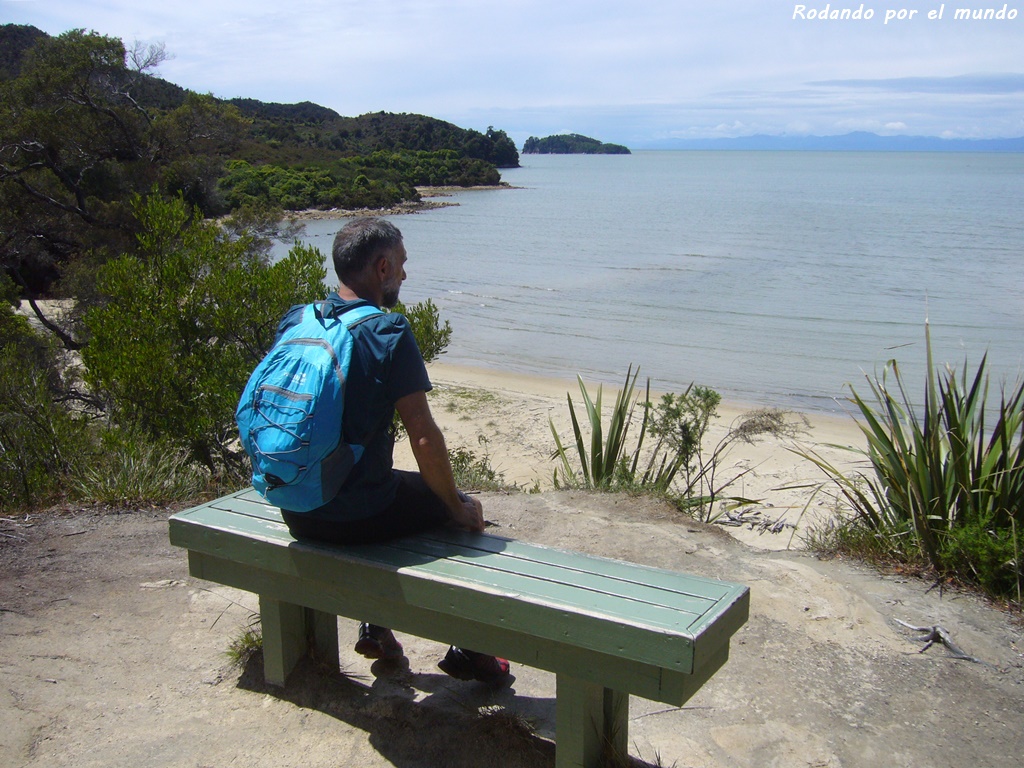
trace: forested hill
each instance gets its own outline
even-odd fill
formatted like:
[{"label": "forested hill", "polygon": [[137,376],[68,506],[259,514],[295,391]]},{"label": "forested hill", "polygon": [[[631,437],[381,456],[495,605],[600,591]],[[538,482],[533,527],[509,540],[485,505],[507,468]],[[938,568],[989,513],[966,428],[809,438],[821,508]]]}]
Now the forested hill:
[{"label": "forested hill", "polygon": [[630,150],[623,145],[604,143],[596,139],[576,134],[561,134],[543,138],[531,137],[524,143],[523,154],[630,154]]},{"label": "forested hill", "polygon": [[485,134],[472,129],[464,129],[446,121],[418,114],[377,112],[354,117],[345,117],[330,109],[308,102],[293,104],[266,103],[251,99],[237,99],[228,101],[253,121],[251,136],[254,141],[265,146],[259,149],[250,146],[246,152],[266,152],[266,157],[252,159],[272,161],[297,161],[311,151],[339,153],[343,156],[369,155],[377,151],[422,151],[455,150],[466,157],[485,161],[499,168],[519,167],[519,156],[514,143],[504,132],[490,127]]},{"label": "forested hill", "polygon": [[[345,117],[333,110],[307,101],[294,104],[267,103],[248,98],[214,99],[232,105],[252,121],[251,130],[235,157],[256,164],[268,163],[286,166],[309,163],[322,164],[336,158],[369,155],[377,151],[455,151],[463,158],[480,160],[499,168],[518,168],[519,158],[515,144],[504,132],[491,127],[484,133],[423,115],[379,112],[355,117]],[[49,35],[31,26],[9,24],[0,26],[0,81],[16,77],[29,50],[41,39],[50,39]],[[143,75],[135,85],[134,95],[141,106],[163,110],[176,109],[184,104],[189,92],[184,88],[155,77]]]}]

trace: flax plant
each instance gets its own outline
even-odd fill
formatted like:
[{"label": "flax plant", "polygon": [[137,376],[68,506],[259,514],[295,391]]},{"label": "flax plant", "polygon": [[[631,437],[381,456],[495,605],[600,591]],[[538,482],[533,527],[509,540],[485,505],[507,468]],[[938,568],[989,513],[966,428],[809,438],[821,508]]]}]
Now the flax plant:
[{"label": "flax plant", "polygon": [[986,355],[971,376],[966,364],[959,376],[949,365],[940,376],[933,363],[930,334],[926,323],[927,373],[923,407],[917,409],[909,396],[897,362],[890,359],[880,378],[868,379],[873,401],[869,402],[853,391],[851,399],[863,420],[858,422],[867,440],[866,455],[873,473],[847,476],[811,451],[797,451],[817,465],[836,485],[862,524],[889,542],[892,555],[909,557],[919,553],[939,573],[976,583],[997,594],[1021,593],[1020,529],[1024,518],[1024,379],[1002,392],[998,405],[990,405]]},{"label": "flax plant", "polygon": [[[639,371],[633,372],[631,365],[626,376],[625,384],[616,398],[606,436],[602,421],[602,386],[598,387],[596,397],[592,400],[581,377],[577,378],[588,421],[591,429],[590,445],[588,450],[571,396],[567,394],[570,416],[579,460],[581,465],[584,487],[607,491],[612,485],[626,455],[626,440],[637,404],[634,394]],[[556,446],[553,458],[558,458],[561,463],[564,483],[572,484],[577,474],[570,464],[567,452],[552,421],[550,425]],[[645,407],[638,441],[629,464],[635,472],[648,422],[648,411]],[[560,485],[556,469],[555,478],[556,488]],[[649,396],[649,381],[646,389]]]}]

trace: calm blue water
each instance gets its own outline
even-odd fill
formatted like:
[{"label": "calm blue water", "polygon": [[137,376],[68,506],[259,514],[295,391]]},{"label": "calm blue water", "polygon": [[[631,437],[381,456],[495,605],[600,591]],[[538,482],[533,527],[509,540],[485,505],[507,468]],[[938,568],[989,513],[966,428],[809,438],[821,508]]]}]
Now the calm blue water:
[{"label": "calm blue water", "polygon": [[[460,206],[392,219],[403,231],[410,259],[402,298],[408,303],[431,297],[455,329],[447,362],[571,378],[579,371],[588,381],[620,382],[631,363],[659,389],[680,390],[692,381],[715,388],[727,399],[833,412],[852,384],[867,393],[864,377],[895,356],[914,387],[923,389],[925,318],[930,319],[936,362],[976,363],[987,350],[996,380],[1016,378],[1024,366],[1024,155],[974,154],[642,152],[627,156],[523,156],[523,168],[502,172],[504,180],[522,189],[461,192],[451,198]],[[338,221],[309,223],[304,239],[328,254]]]}]

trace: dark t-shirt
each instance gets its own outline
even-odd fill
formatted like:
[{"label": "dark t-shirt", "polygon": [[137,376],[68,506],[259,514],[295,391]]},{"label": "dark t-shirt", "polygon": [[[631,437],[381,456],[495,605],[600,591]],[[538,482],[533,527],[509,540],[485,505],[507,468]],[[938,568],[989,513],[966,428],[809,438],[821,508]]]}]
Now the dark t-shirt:
[{"label": "dark t-shirt", "polygon": [[[304,515],[349,520],[361,519],[375,514],[391,503],[394,498],[396,483],[392,473],[394,438],[391,428],[395,403],[406,395],[432,389],[422,357],[406,317],[397,313],[373,316],[352,327],[354,345],[345,394],[345,404],[342,422],[342,437],[347,442],[364,446],[365,452],[333,501]],[[303,305],[290,308],[279,325],[278,336],[301,319]],[[327,298],[328,305],[340,307],[338,311],[368,303],[364,301],[345,301],[333,292]]]}]

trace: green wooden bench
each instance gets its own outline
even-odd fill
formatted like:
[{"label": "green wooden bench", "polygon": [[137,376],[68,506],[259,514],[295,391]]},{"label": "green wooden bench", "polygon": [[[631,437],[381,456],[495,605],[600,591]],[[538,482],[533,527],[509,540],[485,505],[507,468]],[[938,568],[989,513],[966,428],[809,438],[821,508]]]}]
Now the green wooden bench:
[{"label": "green wooden bench", "polygon": [[556,673],[556,762],[558,766],[596,766],[603,747],[627,754],[629,694],[680,706],[727,661],[730,637],[748,619],[749,591],[746,586],[529,544],[492,535],[443,530],[378,545],[340,547],[297,542],[290,536],[278,510],[249,489],[176,514],[170,518],[170,543],[188,549],[190,575],[258,594],[263,633],[266,681],[281,686],[299,659],[312,649],[320,659],[339,660],[337,615],[368,621],[431,640],[471,648]]}]

